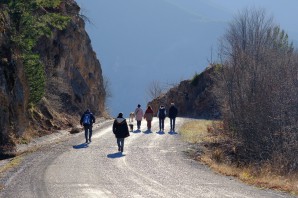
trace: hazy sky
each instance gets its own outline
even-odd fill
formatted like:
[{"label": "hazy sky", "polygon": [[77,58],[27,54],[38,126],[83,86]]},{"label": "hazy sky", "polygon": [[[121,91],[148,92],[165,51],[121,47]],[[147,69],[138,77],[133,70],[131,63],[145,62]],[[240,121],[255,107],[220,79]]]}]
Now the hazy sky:
[{"label": "hazy sky", "polygon": [[290,39],[298,41],[298,0],[76,0],[81,8],[81,13],[89,18],[92,23],[86,23],[86,29],[91,39],[92,45],[102,65],[103,74],[109,81],[111,85],[110,89],[113,95],[108,102],[109,110],[113,117],[122,111],[126,117],[129,112],[134,110],[139,102],[144,109],[149,99],[146,95],[146,90],[152,81],[160,81],[163,86],[167,86],[178,83],[182,80],[189,79],[196,73],[202,72],[208,65],[208,59],[211,53],[211,48],[215,49],[219,38],[224,32],[228,22],[243,9],[249,7],[264,8],[268,16],[273,16],[276,23],[289,34]]}]

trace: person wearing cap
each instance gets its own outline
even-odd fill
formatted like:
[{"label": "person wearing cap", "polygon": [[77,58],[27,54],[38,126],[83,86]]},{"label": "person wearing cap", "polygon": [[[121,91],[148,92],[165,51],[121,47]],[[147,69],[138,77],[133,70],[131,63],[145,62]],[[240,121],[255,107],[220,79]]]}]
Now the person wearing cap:
[{"label": "person wearing cap", "polygon": [[170,124],[171,130],[169,131],[175,131],[175,122],[178,112],[177,108],[176,108],[174,103],[171,103],[171,107],[169,108],[169,112],[168,116],[170,119]]},{"label": "person wearing cap", "polygon": [[143,109],[142,111],[141,106],[139,103],[137,107],[135,110],[135,118],[137,122],[137,129],[140,130],[142,118],[143,118]]},{"label": "person wearing cap", "polygon": [[124,139],[129,136],[130,136],[126,119],[123,118],[123,113],[119,113],[117,117],[114,121],[113,125],[113,129],[112,130],[115,135],[115,136],[117,140],[118,150],[119,152],[123,152],[124,146]]},{"label": "person wearing cap", "polygon": [[84,126],[85,134],[86,143],[91,142],[92,132],[92,126],[94,122],[95,124],[95,118],[92,113],[91,113],[89,109],[87,109],[81,117],[80,122],[80,124]]}]

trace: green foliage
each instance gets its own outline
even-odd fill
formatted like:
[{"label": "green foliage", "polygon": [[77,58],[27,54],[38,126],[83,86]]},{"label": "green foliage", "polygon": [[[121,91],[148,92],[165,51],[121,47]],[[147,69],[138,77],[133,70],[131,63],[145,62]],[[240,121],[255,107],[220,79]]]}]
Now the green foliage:
[{"label": "green foliage", "polygon": [[293,43],[289,43],[288,34],[278,26],[275,26],[271,32],[271,37],[273,48],[277,49],[280,52],[288,53],[293,51]]},{"label": "green foliage", "polygon": [[41,64],[39,55],[33,54],[27,54],[22,58],[24,59],[25,71],[26,77],[27,75],[30,91],[30,98],[29,102],[33,104],[36,104],[43,97],[45,88],[45,76],[44,67],[42,63]]},{"label": "green foliage", "polygon": [[9,14],[12,22],[11,37],[10,38],[14,48],[20,50],[24,65],[26,76],[29,82],[30,94],[29,102],[35,104],[43,97],[45,85],[45,70],[38,54],[36,54],[33,50],[40,38],[44,36],[50,37],[52,33],[52,29],[57,28],[55,29],[61,30],[65,28],[70,20],[70,17],[61,15],[57,9],[61,3],[61,0],[8,0],[7,3],[9,10]]},{"label": "green foliage", "polygon": [[222,71],[223,67],[223,65],[221,64],[215,64],[213,65],[215,73],[220,73]]},{"label": "green foliage", "polygon": [[197,86],[198,84],[200,74],[195,73],[195,74],[191,80],[191,85],[193,86]]}]

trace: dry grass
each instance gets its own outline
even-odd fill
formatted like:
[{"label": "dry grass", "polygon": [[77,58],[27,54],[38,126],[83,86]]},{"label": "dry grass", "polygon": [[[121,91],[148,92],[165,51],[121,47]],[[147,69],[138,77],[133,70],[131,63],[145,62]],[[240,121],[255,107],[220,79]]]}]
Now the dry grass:
[{"label": "dry grass", "polygon": [[17,144],[29,144],[32,140],[34,138],[39,137],[39,135],[37,131],[33,129],[29,128],[23,133],[23,135],[21,137],[17,138],[16,137],[14,142]]},{"label": "dry grass", "polygon": [[74,127],[70,130],[70,134],[74,134],[79,133],[83,130],[82,128]]},{"label": "dry grass", "polygon": [[215,127],[221,127],[221,122],[217,121],[217,122],[205,120],[196,120],[184,124],[181,128],[181,134],[184,140],[190,143],[196,143],[201,144],[203,148],[203,152],[200,156],[196,156],[196,159],[208,165],[215,171],[224,175],[236,177],[248,184],[257,186],[261,188],[268,188],[288,192],[294,195],[298,195],[298,174],[286,175],[282,175],[275,172],[276,167],[272,167],[270,164],[256,165],[239,166],[239,164],[233,163],[229,158],[226,153],[229,153],[228,148],[232,153],[233,145],[226,145],[229,144],[228,138],[225,135],[217,131]]},{"label": "dry grass", "polygon": [[201,119],[202,120],[195,120],[188,122],[183,125],[182,125],[180,129],[183,140],[190,143],[199,143],[205,140],[203,139],[206,138],[208,134],[209,127],[216,121],[205,120]]},{"label": "dry grass", "polygon": [[6,171],[10,170],[10,169],[15,167],[19,165],[22,161],[23,157],[19,156],[12,158],[8,163],[3,166],[0,167],[0,173],[6,172]]}]

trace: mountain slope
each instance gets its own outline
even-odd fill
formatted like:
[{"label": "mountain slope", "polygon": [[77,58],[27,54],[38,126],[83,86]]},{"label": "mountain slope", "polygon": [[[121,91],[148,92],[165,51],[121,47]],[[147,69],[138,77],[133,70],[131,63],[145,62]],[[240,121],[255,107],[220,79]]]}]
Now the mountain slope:
[{"label": "mountain slope", "polygon": [[11,38],[13,24],[9,14],[8,6],[1,4],[0,9],[1,18],[0,29],[0,102],[0,153],[4,154],[13,151],[16,143],[29,141],[32,136],[38,136],[54,132],[59,129],[77,125],[80,114],[88,107],[94,112],[96,116],[103,116],[105,113],[105,88],[104,90],[101,66],[92,48],[90,40],[85,30],[84,22],[79,16],[79,8],[73,0],[64,0],[56,10],[52,11],[56,13],[61,13],[70,17],[70,21],[64,30],[53,29],[50,37],[42,37],[38,42],[34,50],[40,57],[40,59],[45,68],[45,93],[43,98],[35,105],[29,104],[29,99],[32,87],[30,88],[28,83],[32,81],[25,73],[25,66],[20,54],[20,50],[12,45]]},{"label": "mountain slope", "polygon": [[148,103],[148,105],[151,105],[154,111],[157,112],[160,105],[164,105],[168,108],[170,107],[170,103],[174,102],[179,111],[179,117],[191,117],[209,119],[215,119],[220,117],[220,112],[217,103],[213,94],[212,93],[213,83],[214,85],[213,77],[216,70],[216,66],[211,66],[204,71],[200,74],[195,76],[192,80],[187,80],[180,82],[180,84],[172,88],[164,94],[153,100]]}]

